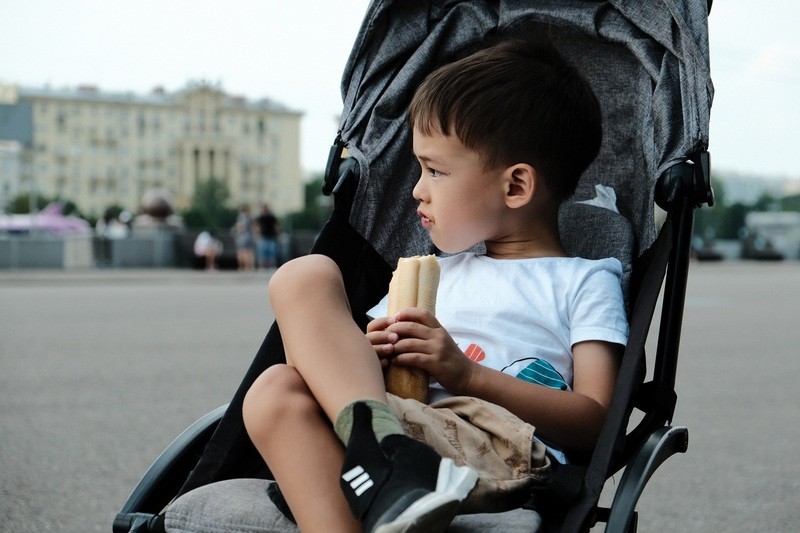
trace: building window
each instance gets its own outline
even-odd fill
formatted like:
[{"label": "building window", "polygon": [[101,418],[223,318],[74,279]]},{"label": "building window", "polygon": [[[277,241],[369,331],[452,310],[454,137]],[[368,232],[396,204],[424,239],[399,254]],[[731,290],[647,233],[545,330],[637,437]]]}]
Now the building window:
[{"label": "building window", "polygon": [[199,149],[195,149],[193,153],[194,159],[194,172],[193,172],[196,183],[200,179],[199,175],[200,163],[200,151]]}]

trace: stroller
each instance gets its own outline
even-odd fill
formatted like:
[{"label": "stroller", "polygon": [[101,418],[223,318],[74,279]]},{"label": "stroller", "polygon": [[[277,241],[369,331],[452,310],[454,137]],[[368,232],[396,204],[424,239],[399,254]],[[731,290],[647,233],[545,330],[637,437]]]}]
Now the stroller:
[{"label": "stroller", "polygon": [[[573,199],[562,207],[559,218],[562,241],[569,254],[588,258],[617,257],[623,263],[631,328],[612,402],[597,445],[591,456],[574,458],[570,464],[554,467],[546,484],[533,490],[524,508],[496,515],[457,516],[452,531],[586,531],[599,522],[607,522],[607,531],[636,531],[636,502],[654,471],[671,455],[687,451],[688,429],[670,426],[676,400],[674,385],[690,253],[694,208],[713,203],[707,147],[709,114],[713,90],[709,75],[707,20],[710,4],[700,0],[527,2],[432,0],[428,1],[372,0],[341,82],[344,104],[339,133],[331,149],[323,192],[335,196],[335,209],[311,251],[332,257],[341,268],[354,317],[365,327],[365,312],[386,293],[392,270],[399,257],[431,253],[432,246],[414,214],[413,188],[418,172],[404,115],[414,90],[430,70],[500,40],[545,33],[590,81],[602,105],[604,136],[600,155],[584,174]],[[245,392],[266,367],[285,360],[279,332],[274,323],[231,402],[199,419],[168,447],[144,476],[114,520],[114,531],[294,531],[293,526],[270,502],[263,490],[270,471],[253,447],[242,425],[241,406]],[[645,368],[645,343],[663,286],[663,294],[657,350],[650,373]],[[611,508],[601,508],[598,501],[606,479],[624,468]],[[665,213],[664,223],[656,228],[656,203]]]}]

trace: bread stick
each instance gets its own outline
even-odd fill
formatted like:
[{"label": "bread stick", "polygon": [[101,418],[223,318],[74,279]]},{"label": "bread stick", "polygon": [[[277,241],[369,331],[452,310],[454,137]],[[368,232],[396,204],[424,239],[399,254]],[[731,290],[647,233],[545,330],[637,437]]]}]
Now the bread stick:
[{"label": "bread stick", "polygon": [[[436,294],[438,289],[440,269],[438,262],[434,255],[400,258],[389,287],[388,312],[390,316],[405,308],[414,307],[419,307],[435,313]],[[427,372],[418,368],[397,366],[390,364],[385,373],[387,391],[403,398],[412,398],[427,404],[429,380]]]}]

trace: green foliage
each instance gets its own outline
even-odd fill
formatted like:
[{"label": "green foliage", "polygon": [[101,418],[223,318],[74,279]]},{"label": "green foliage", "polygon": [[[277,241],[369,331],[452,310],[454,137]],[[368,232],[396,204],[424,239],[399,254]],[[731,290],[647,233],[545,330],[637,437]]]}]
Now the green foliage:
[{"label": "green foliage", "polygon": [[723,182],[712,175],[712,184],[715,194],[715,204],[712,208],[704,207],[696,211],[694,230],[695,235],[720,239],[738,239],[741,231],[745,226],[745,219],[748,212],[771,211],[800,211],[800,195],[789,196],[782,198],[777,198],[768,193],[762,194],[754,203],[746,204],[738,202],[731,205],[725,205],[725,192]]},{"label": "green foliage", "polygon": [[[17,196],[12,199],[9,206],[11,214],[26,214],[30,212],[31,199],[29,194],[25,193]],[[42,196],[36,196],[36,209],[41,210],[49,203],[48,199]]]},{"label": "green foliage", "polygon": [[198,182],[190,207],[182,213],[183,220],[186,227],[192,229],[207,229],[213,231],[229,228],[234,225],[237,214],[237,210],[227,205],[230,197],[230,193],[225,182],[211,176],[208,180]]},{"label": "green foliage", "polygon": [[333,207],[333,201],[332,197],[327,197],[321,194],[323,179],[322,175],[317,174],[305,187],[305,209],[291,214],[284,218],[283,224],[286,229],[297,230],[310,230],[317,231],[321,229],[331,214]]},{"label": "green foliage", "polygon": [[[59,201],[62,205],[62,213],[65,215],[71,215],[79,217],[83,216],[74,201],[48,197],[44,195],[36,195],[35,202],[35,207],[37,211],[42,209],[54,201]],[[11,201],[9,207],[10,213],[15,214],[25,214],[30,213],[31,201],[31,197],[29,193],[26,193],[15,196]]]},{"label": "green foliage", "polygon": [[786,211],[800,211],[800,193],[795,195],[787,196],[782,199],[782,209]]}]

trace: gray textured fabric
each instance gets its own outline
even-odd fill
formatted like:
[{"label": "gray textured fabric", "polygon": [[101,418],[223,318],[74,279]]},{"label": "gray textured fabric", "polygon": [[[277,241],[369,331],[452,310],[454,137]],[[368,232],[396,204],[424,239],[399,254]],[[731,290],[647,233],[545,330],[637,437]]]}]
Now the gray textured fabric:
[{"label": "gray textured fabric", "polygon": [[[283,533],[298,532],[297,527],[282,516],[269,499],[264,490],[267,482],[261,479],[237,479],[214,483],[201,487],[182,496],[168,507],[165,514],[167,532],[179,533],[279,532]],[[473,533],[494,532],[498,533],[533,532],[539,529],[541,522],[539,515],[533,511],[521,509],[504,513],[466,515],[457,517],[448,530],[453,533]]]},{"label": "gray textured fabric", "polygon": [[208,484],[187,493],[168,506],[165,513],[165,527],[168,532],[226,533],[235,532],[295,532],[299,530],[279,512],[270,501],[265,491],[266,481],[262,479],[235,479]]},{"label": "gray textured fabric", "polygon": [[494,42],[527,34],[550,33],[559,49],[576,64],[592,84],[600,100],[604,116],[604,140],[599,157],[585,174],[574,200],[592,198],[595,184],[612,185],[618,194],[620,212],[632,222],[637,236],[638,254],[654,241],[653,200],[654,182],[668,167],[707,146],[709,114],[713,91],[709,71],[706,0],[667,0],[643,2],[632,0],[550,2],[429,0],[405,1],[373,0],[354,46],[342,80],[344,107],[340,129],[349,151],[361,164],[362,176],[350,222],[391,265],[398,257],[428,252],[431,246],[415,215],[411,191],[419,170],[412,156],[405,112],[414,91],[428,71]]},{"label": "gray textured fabric", "polygon": [[570,202],[562,206],[559,213],[559,227],[562,244],[568,255],[590,259],[614,257],[621,261],[623,272],[622,281],[623,291],[627,303],[634,255],[636,244],[636,238],[630,222],[623,216],[605,208]]},{"label": "gray textured fabric", "polygon": [[[166,508],[166,530],[173,533],[231,533],[235,531],[248,532],[274,532],[289,533],[298,531],[297,527],[286,519],[274,506],[264,490],[267,481],[260,479],[234,479],[206,485],[185,494]],[[447,531],[454,533],[472,533],[495,532],[499,533],[532,532],[538,530],[542,520],[535,511],[519,509],[503,513],[481,514],[457,516]]]}]

